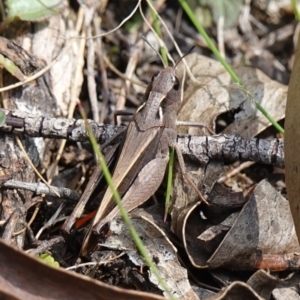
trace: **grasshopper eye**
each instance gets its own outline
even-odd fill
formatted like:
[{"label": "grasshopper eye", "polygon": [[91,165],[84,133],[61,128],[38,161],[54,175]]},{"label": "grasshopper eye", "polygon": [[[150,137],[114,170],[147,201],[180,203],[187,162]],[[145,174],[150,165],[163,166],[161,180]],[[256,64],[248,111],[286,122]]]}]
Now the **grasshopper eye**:
[{"label": "grasshopper eye", "polygon": [[174,81],[173,86],[174,90],[178,91],[180,86],[180,84],[178,79],[175,75],[174,77]]}]

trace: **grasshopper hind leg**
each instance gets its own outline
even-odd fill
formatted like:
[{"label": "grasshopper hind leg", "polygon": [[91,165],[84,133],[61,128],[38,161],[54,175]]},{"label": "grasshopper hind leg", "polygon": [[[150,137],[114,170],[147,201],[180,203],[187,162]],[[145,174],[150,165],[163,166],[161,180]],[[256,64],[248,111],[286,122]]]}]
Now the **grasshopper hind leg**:
[{"label": "grasshopper hind leg", "polygon": [[202,194],[199,190],[198,188],[189,176],[188,176],[185,165],[182,153],[178,146],[179,145],[174,145],[175,150],[178,158],[179,163],[182,173],[185,178],[191,185],[195,190],[201,200],[202,201],[206,204],[209,205],[209,204]]},{"label": "grasshopper hind leg", "polygon": [[[137,177],[122,199],[122,204],[128,213],[135,208],[139,206],[149,199],[156,191],[159,187],[164,177],[165,171],[168,161],[168,157],[162,158],[159,157],[152,160],[147,164],[146,164]],[[101,232],[102,228],[105,224],[109,222],[120,213],[117,205],[105,218],[101,220],[93,227],[93,232],[97,233]]]}]

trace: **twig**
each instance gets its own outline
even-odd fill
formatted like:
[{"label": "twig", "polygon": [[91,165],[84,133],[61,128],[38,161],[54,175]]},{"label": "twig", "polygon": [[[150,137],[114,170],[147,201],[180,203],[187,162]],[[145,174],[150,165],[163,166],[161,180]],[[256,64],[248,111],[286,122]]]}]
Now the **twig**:
[{"label": "twig", "polygon": [[133,84],[139,85],[140,86],[144,88],[148,87],[147,86],[147,85],[140,81],[136,80],[132,78],[127,77],[126,75],[122,73],[117,69],[115,67],[110,61],[107,56],[103,56],[103,59],[108,68],[121,78],[125,80],[129,81]]},{"label": "twig", "polygon": [[[100,112],[100,116],[99,121],[102,123],[107,115],[107,109],[109,98],[109,92],[108,85],[107,74],[104,62],[104,60],[103,56],[104,50],[102,47],[102,41],[100,37],[95,40],[96,44],[96,51],[97,59],[99,64],[99,68],[101,73],[101,80],[102,84],[101,88],[102,100]],[[100,23],[98,18],[93,18],[93,26],[96,33],[96,34],[100,34]]]},{"label": "twig", "polygon": [[38,240],[40,236],[44,230],[50,227],[56,223],[64,220],[67,217],[63,217],[59,219],[57,219],[62,210],[64,206],[63,202],[58,208],[51,218],[50,218],[44,226],[40,228],[40,229],[36,235],[35,238]]},{"label": "twig", "polygon": [[60,196],[57,191],[56,191],[50,187],[50,186],[47,182],[42,176],[33,164],[31,160],[27,154],[19,137],[17,136],[15,136],[16,141],[18,145],[22,151],[29,164],[37,175],[45,184],[56,196],[60,197]]},{"label": "twig", "polygon": [[97,266],[107,264],[125,255],[125,252],[121,252],[120,254],[109,259],[104,258],[104,259],[98,262],[89,262],[76,265],[66,268],[66,270],[73,270],[81,267],[88,266]]},{"label": "twig", "polygon": [[[192,136],[186,136],[182,135],[177,138],[180,148],[183,153],[197,160],[202,164],[207,164],[210,159],[223,159],[231,161],[241,160],[246,161],[253,161],[267,164],[271,164],[280,168],[284,168],[284,152],[283,154],[284,143],[283,139],[251,139],[247,140],[235,135]],[[88,136],[83,120],[68,119],[62,118],[42,118],[39,116],[27,114],[19,111],[15,112],[11,112],[7,110],[0,109],[0,111],[6,115],[6,121],[0,129],[7,132],[12,132],[23,133],[32,136],[37,136],[63,138],[74,141],[88,141]],[[97,140],[103,143],[121,131],[125,127],[99,124],[88,119],[89,123]],[[13,128],[12,124],[18,126]]]},{"label": "twig", "polygon": [[218,183],[220,183],[224,182],[231,177],[232,177],[238,173],[239,173],[244,169],[249,167],[254,164],[256,163],[254,162],[249,162],[249,161],[241,164],[236,168],[235,168],[232,170],[231,170],[224,175],[218,179]]},{"label": "twig", "polygon": [[8,180],[2,184],[3,187],[10,188],[23,189],[31,191],[38,195],[44,194],[52,196],[56,196],[59,195],[59,197],[66,198],[76,201],[80,198],[80,196],[77,192],[67,188],[62,187],[50,186],[39,182],[37,183],[32,183],[13,180]]},{"label": "twig", "polygon": [[33,256],[36,256],[40,254],[44,253],[48,250],[54,245],[60,242],[64,242],[64,238],[60,236],[61,237],[56,237],[49,240],[46,240],[42,241],[40,245],[35,249],[30,249],[26,251],[29,254]]},{"label": "twig", "polygon": [[[95,51],[94,42],[92,39],[88,39],[87,42],[87,74],[88,92],[91,106],[91,110],[93,115],[93,119],[97,122],[99,122],[99,115],[98,102],[96,90],[96,85],[94,73],[95,57]],[[92,16],[89,14],[93,14],[94,10],[91,8],[85,10],[85,18],[86,34],[87,38],[92,36],[92,31],[91,26]]]}]

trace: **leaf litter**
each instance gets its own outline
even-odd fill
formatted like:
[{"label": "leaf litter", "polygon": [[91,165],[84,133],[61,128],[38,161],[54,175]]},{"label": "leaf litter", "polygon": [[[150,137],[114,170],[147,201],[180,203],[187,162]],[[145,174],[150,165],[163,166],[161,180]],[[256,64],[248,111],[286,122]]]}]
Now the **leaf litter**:
[{"label": "leaf litter", "polygon": [[[149,252],[175,296],[182,299],[268,299],[298,299],[298,274],[294,272],[299,269],[299,246],[288,203],[278,187],[271,184],[275,179],[274,169],[269,170],[262,181],[255,181],[249,184],[246,173],[236,175],[224,184],[217,183],[220,176],[230,166],[222,161],[212,161],[206,166],[200,165],[186,157],[187,170],[201,191],[207,196],[210,206],[200,204],[196,194],[183,179],[180,171],[175,172],[170,220],[163,224],[163,206],[155,213],[148,208],[131,211],[132,219]],[[59,297],[88,298],[111,295],[119,299],[131,297],[139,299],[160,299],[164,292],[136,249],[122,220],[118,217],[111,222],[106,235],[99,240],[97,252],[109,252],[114,258],[124,250],[125,254],[116,260],[116,264],[109,262],[95,267],[103,272],[106,283],[99,283],[70,272],[57,270],[32,260],[26,254],[9,247],[1,241],[1,269],[5,270],[0,279],[0,292],[11,297],[36,299],[32,291],[39,287],[41,299],[51,299],[49,291],[58,291]],[[287,86],[282,83],[289,75],[293,50],[292,44],[293,32],[289,31],[286,38],[278,41],[290,46],[284,54],[270,51],[272,44],[262,50],[269,56],[261,55],[260,61],[244,67],[243,58],[253,57],[253,48],[262,49],[262,42],[258,45],[258,39],[266,39],[274,24],[287,25],[279,15],[279,7],[292,24],[293,18],[288,9],[289,4],[271,1],[264,12],[261,7],[263,1],[253,1],[251,7],[246,3],[243,9],[250,8],[252,24],[249,31],[249,19],[240,19],[223,28],[224,42],[231,54],[228,58],[252,95],[277,121],[284,119],[287,93]],[[194,76],[201,84],[196,85],[192,80],[186,78],[182,106],[178,116],[179,120],[205,123],[216,132],[222,134],[236,134],[245,138],[276,136],[269,124],[240,87],[235,85],[219,63],[207,56],[206,45],[185,58]],[[11,190],[5,190],[2,196],[1,209],[2,239],[20,249],[35,249],[41,243],[64,268],[77,264],[77,273],[95,275],[84,263],[92,260],[78,256],[84,233],[84,228],[75,230],[65,237],[65,241],[47,248],[46,243],[48,239],[61,234],[56,223],[38,238],[33,237],[64,201],[62,216],[69,216],[75,204],[69,201],[47,196],[40,208],[34,221],[29,222],[34,213],[30,207],[41,201],[33,201],[33,193],[18,190],[26,205]],[[8,100],[3,107],[13,110],[18,109],[51,116],[68,115],[69,101],[81,92],[80,97],[89,112],[88,98],[92,98],[83,80],[87,75],[82,67],[84,62],[84,40],[74,39],[72,46],[50,72],[50,80],[46,75],[32,84],[7,93]],[[50,63],[66,44],[64,40],[79,34],[75,29],[75,17],[64,23],[62,14],[35,23],[35,31],[18,20],[4,36],[24,48],[32,57],[34,71]],[[70,167],[69,180],[57,179],[56,184],[83,192],[95,164],[87,153],[88,147],[80,147],[74,152],[74,144],[67,145],[71,149],[57,169],[54,156],[58,148],[54,141],[26,139],[25,143],[32,159],[51,179],[51,168],[57,176]],[[22,155],[10,136],[6,134],[1,146],[5,155],[1,162],[1,174],[18,179],[16,174],[21,174],[21,179],[34,183],[36,179],[30,168],[22,160]],[[121,80],[108,71],[108,98],[106,122],[111,122],[114,108],[124,105],[134,111],[130,98],[141,101],[139,90],[129,85],[124,89],[128,94],[117,99]],[[129,58],[114,54],[114,47],[121,47],[130,56],[130,41],[137,41],[137,34],[120,30],[110,36],[110,40],[102,40],[102,45],[116,65],[122,69]],[[95,17],[104,12],[104,28],[109,29],[118,24],[123,16],[113,13],[116,2],[107,4],[103,1],[100,11],[94,10]],[[181,28],[175,35],[182,50],[186,51],[192,37],[197,36],[184,17]],[[140,67],[137,60],[131,62],[131,69],[123,72],[130,75],[136,67],[137,73],[149,82],[151,70],[157,68],[147,60]],[[104,187],[103,183],[97,187],[85,209],[88,213],[98,206]],[[166,4],[167,10],[163,14],[172,30],[179,7]],[[208,134],[205,129],[180,127],[179,133],[198,135]],[[26,280],[9,268],[8,261],[15,261],[15,269],[21,269],[33,280]],[[103,70],[99,71],[95,64],[95,77],[99,87],[105,80]],[[247,28],[248,39],[257,43],[249,48],[243,38]],[[216,21],[221,13],[211,6],[212,20]],[[96,88],[95,92],[101,108],[103,90]],[[14,80],[5,73],[4,85],[10,85]],[[78,8],[65,6],[64,8],[76,16]],[[30,48],[24,38],[30,33],[33,37]],[[78,168],[73,168],[75,164],[80,164],[82,179],[78,180]],[[26,229],[16,237],[13,233],[25,227]],[[163,199],[163,192],[159,191],[156,199]],[[134,284],[133,271],[140,284]],[[152,291],[143,295],[137,290]],[[177,74],[182,78],[181,65]],[[234,185],[239,185],[239,191],[234,191]],[[124,288],[109,287],[108,283]],[[36,145],[39,151],[33,150],[31,145]],[[39,280],[46,277],[48,281],[43,283]],[[13,287],[23,284],[21,290]],[[195,41],[201,44],[199,35]],[[15,35],[21,27],[23,32]],[[233,35],[236,43],[230,42]],[[14,274],[10,278],[4,274]],[[120,272],[113,271],[116,266]],[[212,22],[210,28],[216,28]],[[172,45],[167,45],[172,52]]]}]

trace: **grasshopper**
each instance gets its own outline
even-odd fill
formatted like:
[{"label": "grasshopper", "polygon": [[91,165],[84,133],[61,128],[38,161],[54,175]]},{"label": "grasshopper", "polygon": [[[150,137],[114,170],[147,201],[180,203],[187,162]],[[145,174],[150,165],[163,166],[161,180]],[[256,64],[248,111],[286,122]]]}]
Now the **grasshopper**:
[{"label": "grasshopper", "polygon": [[[176,146],[176,140],[177,136],[176,125],[177,113],[181,103],[180,92],[180,84],[178,79],[175,74],[175,67],[167,67],[153,75],[152,79],[146,90],[144,97],[145,101],[137,110],[128,126],[123,146],[112,177],[115,186],[120,194],[124,208],[129,212],[146,201],[154,194],[162,182],[169,159],[169,147],[175,147],[177,155],[184,174],[188,180],[194,187],[203,201],[205,200],[198,189],[188,177],[182,164],[183,160],[181,152]],[[92,223],[92,230],[89,231],[84,241],[81,252],[84,256],[87,252],[87,248],[92,232],[98,234],[103,225],[111,221],[119,212],[118,207],[115,206],[111,190],[108,188],[105,194]]]}]

